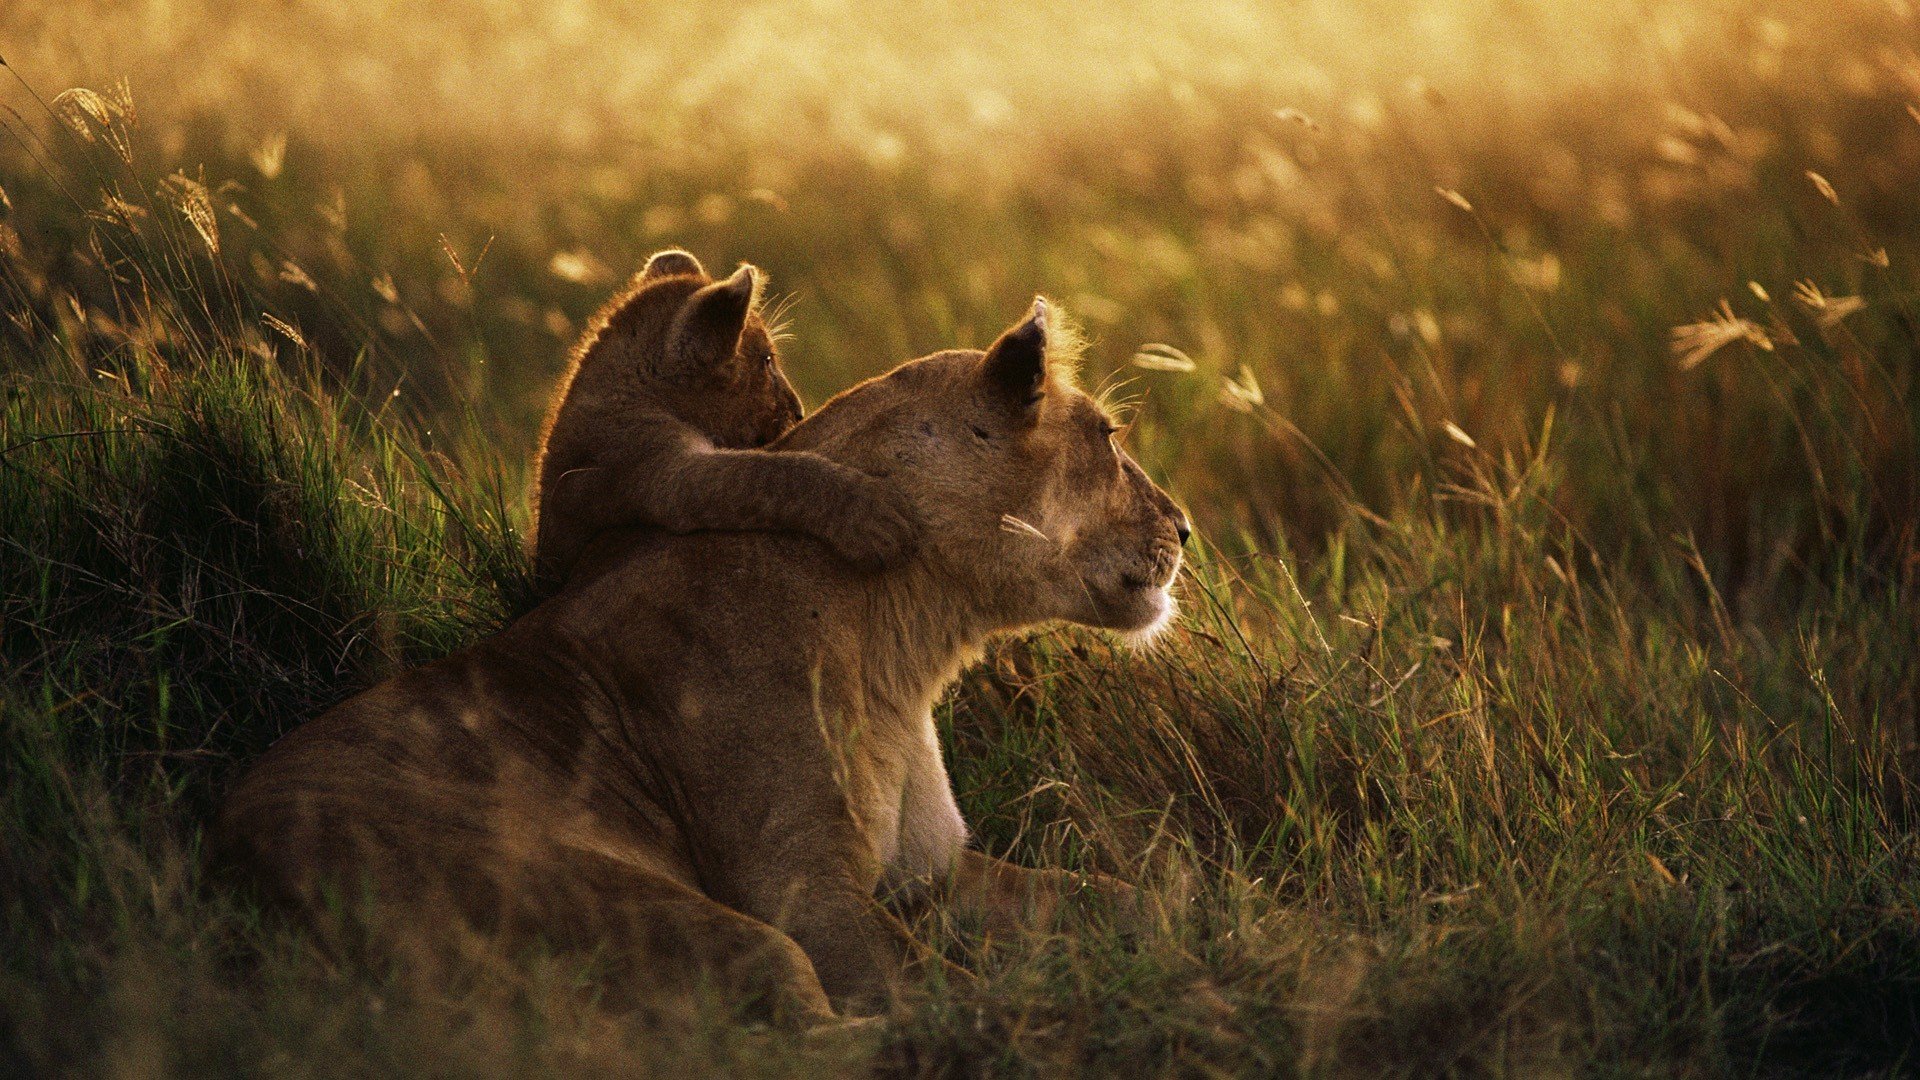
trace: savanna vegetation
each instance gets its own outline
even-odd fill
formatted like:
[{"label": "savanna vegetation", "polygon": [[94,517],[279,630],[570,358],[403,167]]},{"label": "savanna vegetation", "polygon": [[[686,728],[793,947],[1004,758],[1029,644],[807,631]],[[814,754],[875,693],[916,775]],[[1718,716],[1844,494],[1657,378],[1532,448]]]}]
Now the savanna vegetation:
[{"label": "savanna vegetation", "polygon": [[[738,5],[36,0],[0,11],[0,1071],[21,1075],[1028,1074],[1901,1076],[1920,1066],[1920,731],[1920,13],[1907,0],[1404,3],[980,5],[784,0]],[[1004,642],[941,709],[960,799],[984,847],[1022,861],[1099,868],[1143,885],[1143,918],[1082,911],[1053,934],[1000,942],[929,915],[918,931],[983,978],[919,988],[870,1042],[821,1044],[736,1023],[724,1001],[678,1001],[608,1019],[564,971],[422,996],[373,971],[325,965],[201,870],[201,827],[234,772],[291,725],[394,671],[487,633],[528,605],[525,484],[541,413],[582,321],[649,252],[673,243],[720,267],[749,258],[794,296],[787,366],[811,401],[915,354],[984,342],[1043,291],[1079,317],[1094,340],[1081,378],[1127,408],[1131,452],[1193,511],[1201,544],[1181,582],[1184,619],[1141,653],[1075,630]]]}]

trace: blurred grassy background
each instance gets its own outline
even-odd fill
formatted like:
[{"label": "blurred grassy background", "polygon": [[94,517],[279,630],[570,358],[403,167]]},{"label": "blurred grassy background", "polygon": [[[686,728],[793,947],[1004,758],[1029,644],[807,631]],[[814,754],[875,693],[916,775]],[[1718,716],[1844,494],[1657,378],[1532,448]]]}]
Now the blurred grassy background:
[{"label": "blurred grassy background", "polygon": [[[473,409],[488,442],[520,461],[580,322],[653,248],[684,243],[715,264],[751,258],[801,298],[790,365],[812,399],[920,352],[987,340],[1031,292],[1055,294],[1092,325],[1098,375],[1126,371],[1136,345],[1168,342],[1200,364],[1193,378],[1146,373],[1135,385],[1149,419],[1137,448],[1197,507],[1211,532],[1325,534],[1352,499],[1385,511],[1415,474],[1433,483],[1448,421],[1489,447],[1520,446],[1553,410],[1565,446],[1562,509],[1608,550],[1689,530],[1734,591],[1838,528],[1834,471],[1864,469],[1877,529],[1912,517],[1911,445],[1898,441],[1914,343],[1910,320],[1920,126],[1905,109],[1920,95],[1911,13],[1897,4],[1392,4],[1038,6],[786,3],[692,13],[678,6],[167,3],[18,4],[0,19],[9,60],[43,87],[130,87],[133,158],[149,183],[179,168],[204,183],[237,284],[294,326],[334,370],[367,351],[366,378],[398,384],[410,408],[432,416]],[[7,150],[36,301],[59,316],[66,292],[105,311],[105,276],[73,254],[90,197],[64,201],[16,141]],[[1722,301],[1806,351],[1767,355],[1745,343],[1694,372],[1668,362],[1672,327],[1708,318]],[[1219,384],[1244,369],[1296,438],[1218,407]],[[1792,294],[1798,280],[1868,305],[1828,327]]]},{"label": "blurred grassy background", "polygon": [[755,5],[77,1],[0,10],[0,381],[0,568],[6,769],[0,1064],[102,1071],[402,1071],[417,1046],[443,1071],[818,1069],[817,1048],[743,1041],[716,1004],[663,1044],[645,1022],[606,1032],[531,989],[515,1002],[399,1002],[392,987],[318,971],[197,881],[197,825],[226,774],[291,724],[403,663],[444,652],[523,605],[524,472],[548,395],[585,318],[653,249],[683,244],[713,267],[751,259],[798,296],[787,366],[811,401],[915,354],[987,341],[1039,291],[1060,299],[1094,335],[1085,381],[1135,402],[1130,449],[1192,509],[1209,547],[1184,585],[1188,622],[1144,658],[1069,632],[1006,645],[943,712],[963,803],[987,845],[1024,859],[1098,864],[1149,884],[1164,917],[1140,932],[1089,922],[1067,938],[987,949],[964,928],[922,927],[989,977],[980,989],[937,988],[900,1015],[876,1061],[900,1074],[1127,1068],[1173,1073],[1894,1073],[1912,1066],[1920,996],[1912,787],[1920,677],[1920,422],[1914,384],[1920,337],[1920,18],[1906,0],[1404,3],[1011,5],[778,1]]}]

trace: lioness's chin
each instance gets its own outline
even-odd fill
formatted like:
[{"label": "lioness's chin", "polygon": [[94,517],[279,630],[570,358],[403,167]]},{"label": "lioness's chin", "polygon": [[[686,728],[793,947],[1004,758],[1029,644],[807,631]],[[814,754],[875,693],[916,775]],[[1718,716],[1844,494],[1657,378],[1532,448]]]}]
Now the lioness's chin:
[{"label": "lioness's chin", "polygon": [[1130,647],[1142,647],[1147,645],[1172,622],[1177,612],[1177,604],[1169,585],[1148,591],[1152,612],[1151,616],[1143,625],[1123,631],[1122,640]]},{"label": "lioness's chin", "polygon": [[1073,620],[1098,628],[1116,632],[1125,644],[1134,647],[1146,645],[1171,622],[1178,608],[1169,586],[1140,588],[1128,588],[1118,593],[1100,598],[1091,617]]}]

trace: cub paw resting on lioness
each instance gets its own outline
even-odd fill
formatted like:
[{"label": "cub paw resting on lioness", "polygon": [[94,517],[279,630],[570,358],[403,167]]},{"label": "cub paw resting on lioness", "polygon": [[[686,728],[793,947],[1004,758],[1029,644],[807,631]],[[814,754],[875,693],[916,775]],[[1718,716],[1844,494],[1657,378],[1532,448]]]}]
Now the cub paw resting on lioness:
[{"label": "cub paw resting on lioness", "polygon": [[354,940],[437,974],[440,957],[508,956],[531,943],[593,961],[603,1002],[712,987],[765,1003],[777,1017],[805,1025],[882,1007],[900,973],[937,962],[876,898],[910,892],[1000,926],[1081,886],[1074,875],[1020,868],[969,849],[933,722],[932,705],[993,634],[1060,619],[1142,636],[1166,623],[1187,519],[1112,440],[1112,421],[1047,358],[1048,309],[1042,304],[986,351],[937,352],[844,392],[779,440],[774,457],[810,455],[857,474],[886,474],[927,527],[917,548],[882,574],[858,572],[805,539],[776,532],[608,532],[592,544],[596,567],[501,633],[380,685],[296,729],[267,752],[230,794],[213,831],[223,861],[326,936],[363,910]]},{"label": "cub paw resting on lioness", "polygon": [[800,403],[780,367],[774,336],[758,311],[759,273],[746,264],[725,281],[713,282],[691,254],[672,249],[655,254],[628,288],[605,307],[576,349],[576,360],[548,424],[538,471],[535,570],[552,585],[564,580],[591,537],[612,528],[649,524],[672,531],[787,529],[817,536],[854,565],[872,569],[898,559],[912,546],[917,528],[901,496],[883,482],[808,453],[771,453],[761,449],[801,419]]}]

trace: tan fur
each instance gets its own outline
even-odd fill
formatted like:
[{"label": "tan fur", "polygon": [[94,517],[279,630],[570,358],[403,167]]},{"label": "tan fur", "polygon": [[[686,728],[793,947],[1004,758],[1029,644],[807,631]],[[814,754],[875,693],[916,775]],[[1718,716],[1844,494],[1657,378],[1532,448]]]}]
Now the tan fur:
[{"label": "tan fur", "polygon": [[840,395],[775,446],[891,480],[930,527],[913,556],[881,574],[861,574],[803,539],[776,533],[610,533],[592,545],[569,587],[499,635],[389,681],[297,729],[269,751],[231,793],[214,833],[227,864],[317,926],[338,926],[334,911],[371,908],[374,945],[397,956],[465,940],[500,955],[531,942],[598,958],[599,986],[617,1003],[628,990],[717,985],[764,1000],[785,1020],[806,1024],[881,1006],[900,971],[929,960],[875,897],[901,889],[976,912],[998,927],[1050,909],[1084,878],[1015,867],[970,850],[933,729],[933,703],[992,634],[1061,619],[1132,633],[1149,632],[1167,619],[1186,518],[1110,440],[1105,414],[1046,367],[1044,306],[984,352],[948,351],[913,361]]},{"label": "tan fur", "polygon": [[587,542],[607,529],[648,524],[674,531],[789,529],[817,536],[854,564],[871,569],[902,556],[917,529],[898,496],[888,486],[809,453],[774,454],[759,449],[785,432],[802,417],[798,399],[781,370],[775,341],[758,310],[758,272],[746,265],[724,283],[711,280],[691,254],[671,249],[655,254],[629,288],[607,305],[584,337],[543,436],[536,493],[535,560],[538,574],[552,585],[564,580]]}]

